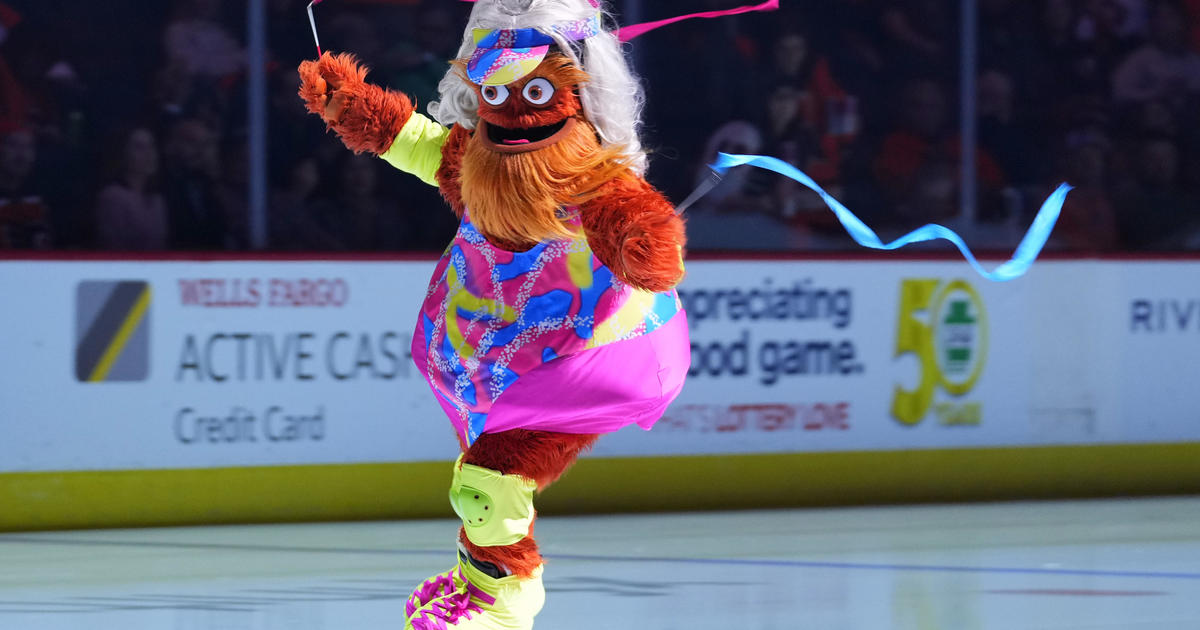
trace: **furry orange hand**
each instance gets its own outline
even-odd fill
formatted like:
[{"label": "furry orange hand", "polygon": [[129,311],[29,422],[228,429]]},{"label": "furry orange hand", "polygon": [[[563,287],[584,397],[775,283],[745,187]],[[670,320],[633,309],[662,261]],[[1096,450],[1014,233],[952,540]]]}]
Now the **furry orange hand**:
[{"label": "furry orange hand", "polygon": [[683,270],[681,259],[685,238],[683,221],[675,212],[673,206],[656,190],[640,178],[614,180],[605,185],[599,196],[581,205],[583,225],[592,249],[604,264],[608,266],[620,280],[636,288],[657,292],[669,290],[682,280]]},{"label": "furry orange hand", "polygon": [[365,83],[367,71],[352,55],[343,53],[336,55],[327,52],[317,61],[303,61],[299,67],[301,82],[299,93],[309,111],[320,116],[341,138],[347,147],[358,153],[369,152],[377,155],[386,152],[413,112],[414,104],[404,94],[384,89]]}]

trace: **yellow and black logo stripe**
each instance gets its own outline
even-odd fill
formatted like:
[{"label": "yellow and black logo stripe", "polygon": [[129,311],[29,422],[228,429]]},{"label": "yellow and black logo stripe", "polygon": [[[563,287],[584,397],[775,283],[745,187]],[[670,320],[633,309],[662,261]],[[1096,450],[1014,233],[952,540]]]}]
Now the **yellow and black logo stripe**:
[{"label": "yellow and black logo stripe", "polygon": [[149,373],[148,330],[148,316],[151,299],[151,286],[145,281],[81,282],[77,295],[77,316],[81,320],[77,328],[83,332],[77,340],[75,368],[77,380],[85,382],[145,380]]}]

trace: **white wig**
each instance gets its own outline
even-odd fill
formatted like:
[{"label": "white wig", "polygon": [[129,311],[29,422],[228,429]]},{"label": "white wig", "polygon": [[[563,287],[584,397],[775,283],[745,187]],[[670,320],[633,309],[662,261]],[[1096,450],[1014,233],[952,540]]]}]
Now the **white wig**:
[{"label": "white wig", "polygon": [[[645,173],[646,157],[639,138],[644,97],[642,87],[632,71],[614,32],[606,31],[578,42],[569,41],[550,27],[577,20],[586,20],[601,11],[603,23],[612,24],[613,20],[602,6],[598,9],[591,0],[478,0],[473,8],[458,55],[458,59],[468,59],[474,50],[473,29],[504,29],[535,28],[556,40],[559,50],[590,76],[590,81],[581,87],[580,94],[585,116],[595,128],[603,145],[621,148],[635,171]],[[439,83],[440,101],[429,103],[429,113],[442,124],[447,126],[457,123],[469,129],[476,127],[478,102],[476,92],[453,67]]]}]

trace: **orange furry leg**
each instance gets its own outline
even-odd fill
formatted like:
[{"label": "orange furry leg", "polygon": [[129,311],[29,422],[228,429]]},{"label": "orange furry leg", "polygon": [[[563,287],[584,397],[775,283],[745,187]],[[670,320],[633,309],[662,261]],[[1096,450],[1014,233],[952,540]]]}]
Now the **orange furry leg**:
[{"label": "orange furry leg", "polygon": [[[580,454],[590,448],[599,436],[595,434],[568,434],[523,430],[513,430],[500,433],[482,435],[466,452],[465,462],[509,474],[516,474],[535,480],[540,491],[558,479],[576,460]],[[533,525],[531,524],[529,536],[512,545],[493,547],[480,547],[472,544],[461,529],[459,537],[465,548],[475,559],[507,568],[515,576],[530,577],[543,560],[533,536]]]}]

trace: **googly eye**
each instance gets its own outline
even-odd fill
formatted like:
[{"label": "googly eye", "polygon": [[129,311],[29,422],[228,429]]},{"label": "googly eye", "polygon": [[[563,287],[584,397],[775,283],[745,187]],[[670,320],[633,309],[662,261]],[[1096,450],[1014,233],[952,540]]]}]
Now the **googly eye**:
[{"label": "googly eye", "polygon": [[481,94],[484,101],[491,106],[499,106],[506,102],[509,96],[509,91],[507,87],[500,85],[495,86],[491,85],[486,85],[481,88]]},{"label": "googly eye", "polygon": [[528,82],[525,86],[522,93],[524,99],[531,104],[536,105],[543,105],[549,102],[555,93],[555,89],[552,83],[548,80],[544,78],[535,78]]}]

